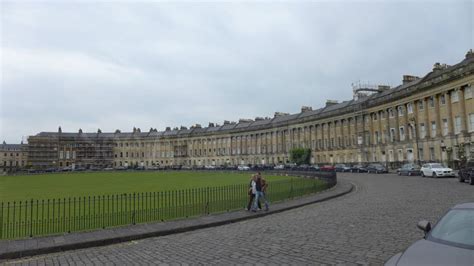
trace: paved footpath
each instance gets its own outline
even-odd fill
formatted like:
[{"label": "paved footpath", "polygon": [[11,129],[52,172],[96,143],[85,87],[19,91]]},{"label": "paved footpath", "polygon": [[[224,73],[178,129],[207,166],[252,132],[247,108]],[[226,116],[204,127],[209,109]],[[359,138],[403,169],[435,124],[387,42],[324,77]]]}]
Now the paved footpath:
[{"label": "paved footpath", "polygon": [[71,264],[76,265],[129,264],[133,265],[148,264],[299,264],[380,265],[394,254],[400,252],[414,241],[422,237],[422,232],[415,227],[419,220],[426,219],[434,222],[452,205],[463,202],[474,202],[474,186],[459,183],[454,179],[433,179],[417,177],[400,177],[396,175],[339,174],[338,178],[351,182],[356,185],[355,191],[342,197],[276,214],[232,224],[211,228],[101,247],[56,253],[4,262],[5,264],[34,265]]}]

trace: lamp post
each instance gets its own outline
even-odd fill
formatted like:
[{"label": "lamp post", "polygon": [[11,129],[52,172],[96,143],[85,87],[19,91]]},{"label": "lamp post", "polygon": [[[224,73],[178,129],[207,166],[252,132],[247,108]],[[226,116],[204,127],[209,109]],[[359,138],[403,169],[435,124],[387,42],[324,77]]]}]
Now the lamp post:
[{"label": "lamp post", "polygon": [[417,160],[419,164],[420,162],[420,158],[418,142],[417,126],[416,119],[417,118],[413,117],[409,119],[410,123],[411,128],[412,127],[414,134],[415,138],[416,148]]}]

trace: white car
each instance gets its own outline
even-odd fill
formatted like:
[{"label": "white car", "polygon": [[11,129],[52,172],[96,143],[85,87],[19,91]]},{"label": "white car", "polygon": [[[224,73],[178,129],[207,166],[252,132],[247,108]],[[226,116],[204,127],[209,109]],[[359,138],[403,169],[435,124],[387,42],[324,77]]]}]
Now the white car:
[{"label": "white car", "polygon": [[250,170],[250,167],[242,165],[239,165],[237,168],[237,170],[242,171],[246,171]]},{"label": "white car", "polygon": [[453,177],[456,175],[455,174],[451,168],[444,167],[442,164],[438,163],[430,163],[422,165],[420,172],[421,170],[421,174],[424,178],[426,176],[438,178],[436,177]]},{"label": "white car", "polygon": [[274,167],[274,170],[281,170],[285,169],[285,166],[283,165],[278,165]]}]

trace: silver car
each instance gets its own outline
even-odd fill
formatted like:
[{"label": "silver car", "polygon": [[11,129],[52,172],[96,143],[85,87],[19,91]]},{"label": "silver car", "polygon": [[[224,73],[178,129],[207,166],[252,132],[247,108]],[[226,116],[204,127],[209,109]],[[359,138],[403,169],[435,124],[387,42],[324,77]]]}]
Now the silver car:
[{"label": "silver car", "polygon": [[418,223],[418,227],[425,232],[424,238],[416,242],[403,252],[395,255],[384,265],[389,266],[414,265],[474,265],[474,203],[466,203],[457,205],[449,210],[439,222],[432,228],[430,223],[426,221],[422,221]]}]

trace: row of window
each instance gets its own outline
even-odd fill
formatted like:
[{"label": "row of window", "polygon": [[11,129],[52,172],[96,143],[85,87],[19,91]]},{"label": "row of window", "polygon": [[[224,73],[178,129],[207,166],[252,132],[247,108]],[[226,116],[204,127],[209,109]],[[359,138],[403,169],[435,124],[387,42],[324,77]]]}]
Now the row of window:
[{"label": "row of window", "polygon": [[[472,90],[473,90],[471,86],[465,86],[464,89],[464,99],[471,99],[473,96]],[[451,99],[451,103],[459,102],[459,90],[454,90],[450,92]],[[431,109],[435,107],[435,97],[431,95],[428,99],[428,105]],[[408,114],[414,113],[413,103],[406,103],[406,107]],[[397,112],[399,116],[403,116],[405,107],[401,105],[396,107]],[[417,100],[419,112],[424,110],[424,100]],[[440,105],[446,105],[446,98],[445,94],[440,94]],[[389,118],[395,118],[395,113],[393,108],[388,108]],[[372,115],[374,121],[378,119],[377,112]],[[380,119],[385,119],[383,110],[380,114]]]},{"label": "row of window", "polygon": [[[365,143],[363,139],[356,141],[356,135],[352,135],[351,139],[346,136],[342,139],[341,137],[325,139],[312,140],[311,144],[311,148],[316,149],[323,149],[348,146]],[[267,149],[270,153],[279,152],[285,152],[281,150],[284,144],[262,145],[256,147],[252,146],[245,146],[241,149],[240,147],[235,147],[232,150],[232,155],[247,154],[257,154],[266,153]],[[193,156],[205,156],[213,154],[218,156],[225,155],[229,155],[229,150],[224,148],[212,149],[190,149],[189,154]],[[388,134],[385,130],[382,135],[377,131],[374,132],[373,144],[377,144],[382,142],[386,142],[388,136],[391,142],[396,142],[396,128],[391,128]],[[120,152],[119,154],[115,154],[115,158],[130,158],[145,158],[145,152]],[[185,150],[176,149],[176,152],[170,151],[165,151],[157,152],[163,157],[172,157],[176,156],[187,155]],[[454,133],[459,134],[462,129],[461,118],[457,115],[454,120]],[[406,136],[405,125],[398,128],[398,140],[402,141],[406,140]],[[308,147],[308,145],[304,142],[300,143],[294,142],[287,142],[285,151],[289,150],[294,146]],[[423,139],[427,136],[426,131],[426,125],[423,123],[419,123],[419,138]],[[442,129],[441,134],[445,137],[448,133],[448,119],[442,119]],[[431,137],[435,137],[437,133],[436,121],[431,121]],[[474,114],[469,114],[469,131],[474,131]],[[408,137],[411,141],[414,138],[412,128],[408,127]],[[370,136],[366,136],[365,141],[366,144],[371,144]],[[66,153],[66,158],[69,158],[69,152]],[[73,152],[73,158],[75,158],[75,152]],[[152,152],[148,155],[152,158]],[[337,146],[335,142],[337,139]]]},{"label": "row of window", "polygon": [[[19,156],[19,153],[14,154],[16,153],[10,153],[10,157],[17,156]],[[7,157],[8,155],[8,153],[4,153],[4,157]]]},{"label": "row of window", "polygon": [[25,161],[3,161],[3,166],[5,167],[10,166],[8,167],[17,166],[26,166]]}]

